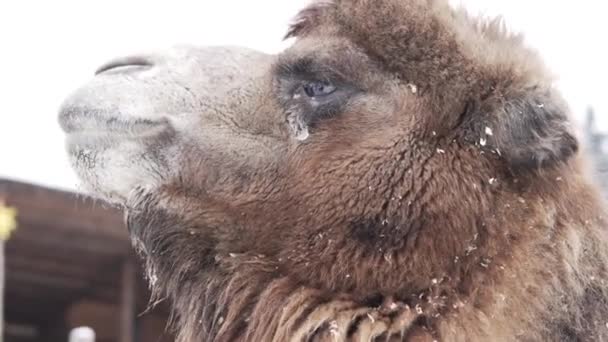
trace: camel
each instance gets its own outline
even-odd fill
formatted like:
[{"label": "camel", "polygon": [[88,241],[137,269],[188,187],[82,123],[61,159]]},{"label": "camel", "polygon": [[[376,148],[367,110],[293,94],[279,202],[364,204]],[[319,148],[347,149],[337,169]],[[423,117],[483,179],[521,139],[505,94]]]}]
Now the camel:
[{"label": "camel", "polygon": [[270,55],[240,47],[181,47],[113,60],[98,69],[96,76],[66,99],[58,115],[73,167],[92,195],[124,208],[133,245],[143,258],[155,298],[167,298],[174,311],[174,326],[180,342],[219,341],[608,341],[608,245],[604,202],[590,173],[566,104],[538,54],[505,28],[501,21],[474,17],[442,0],[337,0],[314,2],[297,16],[287,35],[296,41],[280,54]]}]

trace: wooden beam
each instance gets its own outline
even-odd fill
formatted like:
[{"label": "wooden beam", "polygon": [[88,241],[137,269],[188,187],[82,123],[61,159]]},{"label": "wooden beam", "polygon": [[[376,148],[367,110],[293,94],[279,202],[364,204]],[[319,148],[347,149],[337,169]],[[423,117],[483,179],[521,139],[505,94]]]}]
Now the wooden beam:
[{"label": "wooden beam", "polygon": [[[108,255],[104,254],[100,255],[91,253],[80,249],[69,249],[64,247],[52,246],[47,245],[42,242],[31,243],[20,238],[14,237],[5,245],[5,253],[8,264],[15,258],[19,258],[31,260],[52,260],[59,263],[71,265],[80,265],[85,266],[95,273],[99,274],[99,267],[112,262],[114,265],[114,269],[118,274],[120,271],[118,260],[122,260],[132,249],[126,249],[124,254]],[[76,253],[77,259],[74,252],[80,251],[80,253]],[[118,277],[115,282],[119,282]]]},{"label": "wooden beam", "polygon": [[24,323],[25,322],[44,323],[58,311],[65,310],[69,302],[66,298],[52,297],[40,298],[40,296],[32,298],[27,295],[10,291],[5,292],[5,304],[6,302],[5,318],[7,321]]},{"label": "wooden beam", "polygon": [[72,291],[84,288],[90,284],[86,279],[75,277],[45,273],[35,273],[18,270],[12,270],[7,276],[7,283],[18,282],[28,283],[45,287],[61,289],[68,289]]},{"label": "wooden beam", "polygon": [[71,192],[66,192],[19,182],[0,179],[0,196],[4,197],[9,205],[16,207],[20,212],[20,219],[37,223],[43,227],[53,221],[53,226],[66,232],[75,231],[80,234],[86,233],[109,238],[128,240],[128,235],[123,222],[123,214],[102,201],[92,199],[84,195]]},{"label": "wooden beam", "polygon": [[120,337],[119,342],[135,342],[136,301],[136,280],[137,275],[135,262],[131,256],[125,259],[122,268],[122,272],[120,314],[120,320],[119,324],[120,330]]},{"label": "wooden beam", "polygon": [[[84,279],[98,278],[102,281],[103,277],[97,277],[97,267],[102,264],[101,262],[95,263],[78,263],[81,261],[73,259],[71,263],[58,261],[51,258],[48,255],[44,258],[29,258],[15,253],[14,255],[7,254],[6,259],[6,268],[10,273],[12,270],[39,274],[44,273],[68,277],[74,277]],[[118,279],[106,279],[106,284],[118,284]]]},{"label": "wooden beam", "polygon": [[32,225],[27,218],[19,219],[20,229],[14,233],[12,238],[8,243],[9,246],[18,244],[29,245],[33,248],[39,249],[44,248],[63,249],[67,249],[74,254],[86,254],[112,256],[123,256],[127,254],[131,251],[130,239],[109,239],[102,236],[96,236],[77,231],[76,227],[74,231],[68,233],[57,230],[55,224],[37,225]]}]

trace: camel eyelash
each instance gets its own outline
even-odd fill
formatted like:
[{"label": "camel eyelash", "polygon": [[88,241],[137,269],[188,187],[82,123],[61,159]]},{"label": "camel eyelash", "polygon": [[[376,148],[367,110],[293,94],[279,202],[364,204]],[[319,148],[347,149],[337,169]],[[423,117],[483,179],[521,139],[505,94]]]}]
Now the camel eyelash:
[{"label": "camel eyelash", "polygon": [[310,57],[305,57],[294,60],[280,60],[275,67],[275,73],[279,79],[292,79],[306,81],[329,81],[335,83],[348,83],[344,73],[343,73],[336,67],[329,64],[320,62]]}]

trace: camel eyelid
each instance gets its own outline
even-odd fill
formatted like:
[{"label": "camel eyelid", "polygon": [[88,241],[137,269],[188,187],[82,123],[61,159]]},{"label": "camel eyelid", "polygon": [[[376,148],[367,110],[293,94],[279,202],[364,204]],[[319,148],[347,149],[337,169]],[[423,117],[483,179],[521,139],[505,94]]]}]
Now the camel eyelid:
[{"label": "camel eyelid", "polygon": [[289,80],[312,81],[323,81],[337,84],[346,82],[344,74],[335,68],[324,63],[320,63],[312,58],[308,57],[304,57],[295,60],[279,61],[275,68],[275,73],[279,79]]}]

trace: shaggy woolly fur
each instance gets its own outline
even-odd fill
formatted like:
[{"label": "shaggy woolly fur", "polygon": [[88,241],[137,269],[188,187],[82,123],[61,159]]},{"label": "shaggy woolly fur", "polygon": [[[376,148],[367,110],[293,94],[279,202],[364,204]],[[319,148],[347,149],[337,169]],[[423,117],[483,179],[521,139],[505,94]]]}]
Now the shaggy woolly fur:
[{"label": "shaggy woolly fur", "polygon": [[[196,184],[197,170],[182,170],[182,177],[151,193],[143,191],[129,202],[128,222],[135,245],[146,260],[155,295],[172,302],[175,327],[182,341],[608,341],[607,265],[608,249],[603,203],[587,172],[569,121],[568,110],[539,57],[498,22],[474,18],[440,0],[339,0],[313,3],[298,16],[287,37],[297,37],[294,45],[277,57],[272,73],[276,106],[310,128],[310,138],[287,152],[275,174],[266,174],[262,167],[248,177],[230,197],[207,192]],[[301,79],[322,79],[338,86],[339,101],[317,114],[288,92]]]}]

